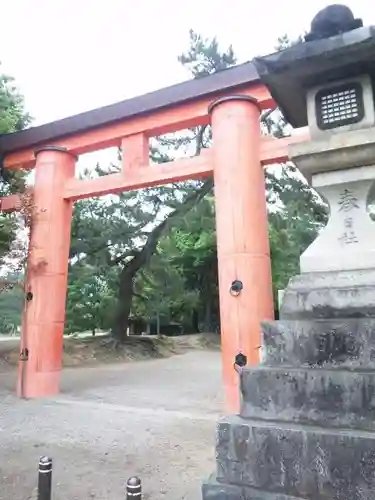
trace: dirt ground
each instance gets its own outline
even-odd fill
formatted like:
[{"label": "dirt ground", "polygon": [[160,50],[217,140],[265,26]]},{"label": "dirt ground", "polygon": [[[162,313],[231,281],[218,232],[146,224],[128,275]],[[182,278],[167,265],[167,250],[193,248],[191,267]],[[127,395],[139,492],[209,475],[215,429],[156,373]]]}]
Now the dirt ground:
[{"label": "dirt ground", "polygon": [[[124,345],[114,348],[113,343],[107,336],[103,336],[78,338],[73,336],[64,339],[63,367],[82,366],[93,366],[98,364],[135,361],[165,357],[195,349],[218,349],[220,336],[214,334],[202,333],[172,337],[142,336],[130,336]],[[19,358],[19,338],[5,338],[0,336],[0,371],[17,365]]]},{"label": "dirt ground", "polygon": [[62,391],[60,396],[43,400],[17,400],[13,394],[15,375],[14,370],[0,372],[0,500],[26,500],[35,498],[38,459],[42,454],[50,455],[54,459],[53,482],[53,500],[124,500],[124,481],[131,475],[139,475],[142,480],[145,499],[182,500],[199,500],[201,481],[213,471],[215,458],[214,443],[216,423],[222,408],[222,389],[220,369],[220,353],[216,350],[189,349],[185,345],[184,354],[133,363],[123,362],[78,368],[65,368],[63,372]]}]

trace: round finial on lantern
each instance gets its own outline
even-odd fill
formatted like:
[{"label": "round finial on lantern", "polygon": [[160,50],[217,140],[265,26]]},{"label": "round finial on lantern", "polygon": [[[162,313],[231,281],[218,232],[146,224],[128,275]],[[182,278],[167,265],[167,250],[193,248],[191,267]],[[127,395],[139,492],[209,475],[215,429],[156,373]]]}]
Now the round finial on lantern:
[{"label": "round finial on lantern", "polygon": [[363,23],[362,19],[356,19],[353,14],[350,8],[342,4],[332,4],[319,11],[313,19],[311,23],[311,30],[305,37],[305,42],[328,38],[362,27]]}]

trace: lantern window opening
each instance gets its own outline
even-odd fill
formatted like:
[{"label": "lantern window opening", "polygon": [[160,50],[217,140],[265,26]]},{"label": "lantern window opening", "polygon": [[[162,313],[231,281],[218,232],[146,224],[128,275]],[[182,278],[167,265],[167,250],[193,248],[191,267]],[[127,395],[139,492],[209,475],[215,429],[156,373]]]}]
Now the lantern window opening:
[{"label": "lantern window opening", "polygon": [[364,117],[364,113],[363,90],[362,85],[358,82],[349,82],[338,86],[327,87],[321,90],[316,94],[315,99],[317,122],[318,127],[322,130],[326,130],[360,122]]}]

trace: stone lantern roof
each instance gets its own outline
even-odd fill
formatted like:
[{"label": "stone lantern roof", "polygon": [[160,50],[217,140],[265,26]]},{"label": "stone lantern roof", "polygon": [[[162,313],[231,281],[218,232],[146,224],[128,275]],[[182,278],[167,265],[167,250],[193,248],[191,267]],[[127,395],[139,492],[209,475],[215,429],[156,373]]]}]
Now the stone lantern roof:
[{"label": "stone lantern roof", "polygon": [[[288,122],[295,128],[307,126],[306,93],[309,88],[345,78],[349,78],[361,74],[368,74],[374,82],[375,78],[375,26],[352,28],[362,25],[362,21],[353,17],[352,23],[341,31],[336,27],[333,31],[333,36],[326,37],[330,30],[323,32],[323,38],[319,38],[317,28],[305,37],[305,41],[284,50],[262,57],[255,58],[254,63],[259,74],[261,80],[268,88]],[[349,8],[342,6],[331,6],[319,13],[315,19],[320,16],[324,20],[324,11],[331,16],[330,9],[339,7],[350,12]],[[327,21],[332,21],[330,17]]]}]

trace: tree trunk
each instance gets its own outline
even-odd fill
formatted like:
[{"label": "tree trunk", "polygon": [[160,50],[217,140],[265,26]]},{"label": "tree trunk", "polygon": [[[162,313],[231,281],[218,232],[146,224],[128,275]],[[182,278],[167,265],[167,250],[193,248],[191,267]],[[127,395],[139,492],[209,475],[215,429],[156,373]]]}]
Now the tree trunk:
[{"label": "tree trunk", "polygon": [[[146,242],[143,248],[135,254],[133,258],[125,264],[120,274],[117,308],[111,333],[116,341],[123,342],[127,340],[127,331],[133,295],[134,295],[134,279],[143,266],[147,265],[156,250],[159,240],[165,233],[173,222],[175,218],[184,216],[197,203],[204,198],[207,193],[212,189],[213,181],[211,178],[206,180],[202,186],[188,195],[182,203],[163,221],[154,228],[149,234]],[[113,264],[119,264],[121,260],[115,259]]]},{"label": "tree trunk", "polygon": [[192,326],[194,334],[199,332],[199,315],[197,310],[195,309],[193,309],[192,314]]},{"label": "tree trunk", "polygon": [[126,341],[128,336],[127,333],[134,289],[134,276],[132,272],[131,266],[125,266],[122,271],[120,277],[119,291],[118,295],[117,306],[113,323],[112,334],[115,340],[122,343]]},{"label": "tree trunk", "polygon": [[207,294],[205,305],[205,309],[204,326],[204,332],[209,333],[212,331],[211,316],[211,296],[210,298]]}]

